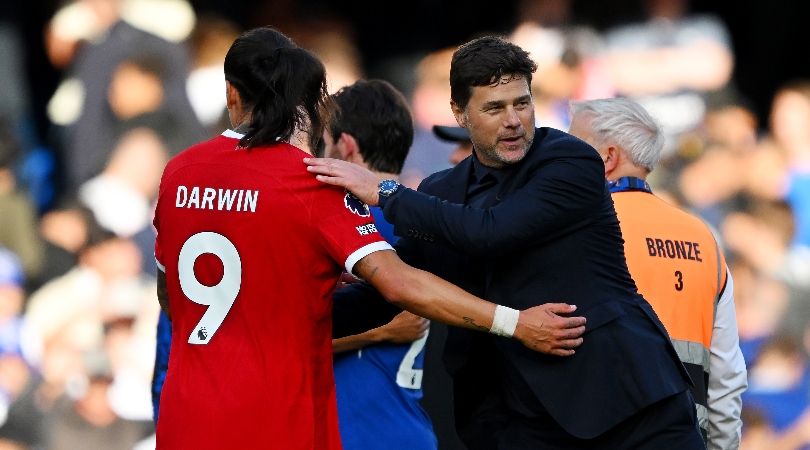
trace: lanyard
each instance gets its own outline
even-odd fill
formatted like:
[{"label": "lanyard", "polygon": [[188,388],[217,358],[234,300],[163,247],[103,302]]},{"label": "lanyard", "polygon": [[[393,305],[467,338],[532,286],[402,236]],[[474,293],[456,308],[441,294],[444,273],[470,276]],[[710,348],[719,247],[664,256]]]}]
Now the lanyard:
[{"label": "lanyard", "polygon": [[627,176],[629,177],[622,177],[614,181],[609,181],[608,186],[611,193],[633,191],[639,191],[651,193],[651,189],[649,185],[645,180],[635,177]]}]

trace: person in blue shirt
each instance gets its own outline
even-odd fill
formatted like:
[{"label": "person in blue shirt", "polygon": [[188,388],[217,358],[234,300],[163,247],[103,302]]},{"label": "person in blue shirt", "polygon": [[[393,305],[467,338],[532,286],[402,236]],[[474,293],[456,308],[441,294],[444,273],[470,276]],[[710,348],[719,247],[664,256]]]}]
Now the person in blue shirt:
[{"label": "person in blue shirt", "polygon": [[157,422],[159,408],[160,396],[167,372],[168,368],[169,355],[171,344],[171,322],[167,314],[161,310],[159,316],[156,339],[156,347],[155,364],[154,368],[151,388],[153,412],[153,421]]},{"label": "person in blue shirt", "polygon": [[[421,407],[423,366],[428,324],[427,320],[404,311],[386,325],[361,334],[333,340],[334,368],[341,439],[345,450],[364,450],[384,446],[389,450],[424,450],[437,448],[437,442],[429,417]],[[387,179],[397,179],[413,140],[413,124],[411,112],[404,96],[385,80],[359,80],[333,95],[335,111],[323,134],[323,155],[359,164]],[[378,207],[370,207],[378,232],[393,245],[398,238]]]}]

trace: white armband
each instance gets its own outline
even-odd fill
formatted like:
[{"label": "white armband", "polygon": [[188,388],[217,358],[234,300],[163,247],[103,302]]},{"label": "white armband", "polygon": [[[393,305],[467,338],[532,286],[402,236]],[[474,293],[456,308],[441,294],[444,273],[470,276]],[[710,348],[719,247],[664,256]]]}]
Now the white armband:
[{"label": "white armband", "polygon": [[495,311],[490,333],[497,335],[511,338],[515,331],[519,319],[520,311],[518,310],[507,307],[501,305],[497,305]]}]

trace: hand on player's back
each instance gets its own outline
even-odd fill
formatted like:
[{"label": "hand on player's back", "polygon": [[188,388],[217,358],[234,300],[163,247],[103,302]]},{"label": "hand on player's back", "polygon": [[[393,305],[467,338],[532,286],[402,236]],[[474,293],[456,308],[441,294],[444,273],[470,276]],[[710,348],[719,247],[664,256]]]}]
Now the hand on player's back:
[{"label": "hand on player's back", "polygon": [[583,343],[582,335],[585,330],[586,319],[582,317],[566,317],[559,315],[574,313],[576,306],[558,303],[547,303],[521,311],[517,326],[514,333],[514,337],[523,343],[527,348],[540,352],[558,356],[570,356],[575,353],[574,349]]},{"label": "hand on player's back", "polygon": [[304,163],[308,165],[307,170],[314,174],[317,174],[316,178],[322,182],[343,187],[350,191],[363,202],[371,206],[376,206],[379,200],[378,195],[378,185],[381,180],[372,172],[356,164],[331,158],[305,158]]}]

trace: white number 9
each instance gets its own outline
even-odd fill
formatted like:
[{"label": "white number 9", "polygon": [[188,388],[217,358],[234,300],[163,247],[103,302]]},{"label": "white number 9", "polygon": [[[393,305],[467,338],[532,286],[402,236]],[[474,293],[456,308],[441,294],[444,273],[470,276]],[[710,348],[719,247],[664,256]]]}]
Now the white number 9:
[{"label": "white number 9", "polygon": [[[232,306],[240,290],[241,285],[242,271],[241,259],[237,250],[231,241],[222,235],[212,232],[201,232],[191,236],[182,246],[179,256],[178,268],[180,285],[184,294],[195,303],[210,306],[195,327],[188,339],[188,344],[208,344],[222,323]],[[211,253],[218,257],[223,265],[223,276],[219,283],[213,286],[207,286],[199,282],[194,272],[194,265],[196,258],[205,253]]]}]

